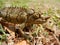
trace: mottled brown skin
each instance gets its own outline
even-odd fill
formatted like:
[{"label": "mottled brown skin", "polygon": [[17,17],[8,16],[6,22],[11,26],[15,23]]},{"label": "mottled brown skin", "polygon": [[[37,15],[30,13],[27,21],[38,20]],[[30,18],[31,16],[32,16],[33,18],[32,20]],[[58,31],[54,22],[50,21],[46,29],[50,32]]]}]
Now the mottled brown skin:
[{"label": "mottled brown skin", "polygon": [[41,18],[41,13],[40,15],[37,11],[36,13],[33,9],[28,9],[20,7],[6,7],[2,9],[1,8],[0,14],[1,12],[0,17],[1,17],[5,20],[9,22],[17,24],[26,23],[38,24],[39,22],[39,24],[42,23],[46,22],[46,20],[43,20],[42,16]]},{"label": "mottled brown skin", "polygon": [[22,23],[26,21],[27,19],[26,9],[22,8],[14,7],[5,7],[7,8],[3,8],[1,11],[1,15],[0,16],[4,18],[2,19],[4,19],[9,22],[14,23]]},{"label": "mottled brown skin", "polygon": [[[0,17],[2,17],[5,21],[10,22],[15,24],[19,24],[24,23],[26,24],[26,27],[30,27],[32,23],[33,24],[41,24],[46,22],[48,20],[46,19],[50,19],[48,18],[50,17],[44,18],[41,17],[41,13],[40,12],[36,12],[32,9],[28,9],[20,7],[4,7],[6,8],[2,8],[0,11]],[[24,31],[20,29],[19,32],[20,30],[21,35],[23,35],[23,36],[28,38],[30,36],[28,36],[23,32]],[[7,25],[8,27],[8,24],[3,22],[4,21],[0,22],[1,23],[4,25]]]}]

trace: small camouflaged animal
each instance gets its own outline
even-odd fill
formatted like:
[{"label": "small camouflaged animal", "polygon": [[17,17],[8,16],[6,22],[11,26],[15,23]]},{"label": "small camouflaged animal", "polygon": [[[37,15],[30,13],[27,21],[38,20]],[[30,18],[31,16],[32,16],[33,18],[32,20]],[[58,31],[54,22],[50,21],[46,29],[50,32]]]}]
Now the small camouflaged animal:
[{"label": "small camouflaged animal", "polygon": [[[35,24],[40,23],[44,23],[45,21],[46,20],[41,17],[41,14],[37,13],[32,9],[28,9],[20,7],[4,7],[6,8],[2,8],[0,11],[0,17],[1,17],[5,20],[9,22],[17,24],[26,23],[34,23]],[[47,17],[47,19],[48,19],[48,18]]]},{"label": "small camouflaged animal", "polygon": [[[41,24],[46,22],[49,17],[46,18],[42,17],[41,18],[41,13],[39,12],[34,12],[36,11],[32,9],[28,9],[20,7],[4,7],[6,8],[2,8],[0,11],[0,17],[2,17],[4,21],[10,22],[16,24],[20,24],[25,23],[26,24],[24,28],[27,28],[25,27],[30,28],[32,24]],[[22,36],[26,38],[29,38],[30,40],[31,36],[27,36],[24,32],[24,31],[19,28],[19,30]]]}]

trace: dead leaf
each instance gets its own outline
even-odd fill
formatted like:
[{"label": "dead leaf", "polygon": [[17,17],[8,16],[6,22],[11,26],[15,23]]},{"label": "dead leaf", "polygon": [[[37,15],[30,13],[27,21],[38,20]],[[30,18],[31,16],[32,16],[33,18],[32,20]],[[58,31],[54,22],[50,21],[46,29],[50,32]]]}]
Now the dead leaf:
[{"label": "dead leaf", "polygon": [[15,44],[13,45],[30,45],[24,40]]},{"label": "dead leaf", "polygon": [[4,26],[4,27],[10,34],[14,39],[15,37],[15,32]]}]

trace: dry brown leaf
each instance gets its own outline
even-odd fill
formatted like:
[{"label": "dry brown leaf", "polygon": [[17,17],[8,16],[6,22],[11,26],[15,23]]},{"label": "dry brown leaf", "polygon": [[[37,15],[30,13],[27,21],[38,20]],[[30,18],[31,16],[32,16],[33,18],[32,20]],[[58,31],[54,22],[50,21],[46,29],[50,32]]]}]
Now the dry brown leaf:
[{"label": "dry brown leaf", "polygon": [[15,44],[13,45],[30,45],[24,40]]},{"label": "dry brown leaf", "polygon": [[14,29],[10,30],[10,29],[4,26],[4,27],[10,34],[14,39],[15,37],[15,33],[16,32],[12,31]]}]

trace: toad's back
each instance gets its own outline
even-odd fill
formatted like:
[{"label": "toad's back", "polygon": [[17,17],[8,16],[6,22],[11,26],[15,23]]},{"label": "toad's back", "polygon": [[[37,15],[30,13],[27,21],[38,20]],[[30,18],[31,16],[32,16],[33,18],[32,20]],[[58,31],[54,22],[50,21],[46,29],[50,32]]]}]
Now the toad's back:
[{"label": "toad's back", "polygon": [[40,23],[38,24],[44,23],[47,21],[45,20],[49,18],[48,17],[46,18],[42,17],[44,18],[42,18],[40,13],[38,11],[37,13],[32,9],[28,9],[20,7],[4,7],[6,8],[2,8],[0,11],[0,17],[1,17],[5,20],[12,23],[18,24],[25,23],[31,23],[36,24]]},{"label": "toad's back", "polygon": [[17,7],[8,7],[1,9],[1,13],[0,16],[4,18],[6,21],[14,23],[22,23],[26,21],[27,20],[27,16],[26,9],[25,8]]}]

